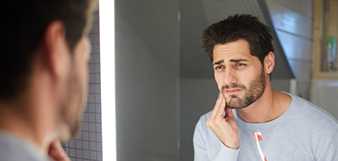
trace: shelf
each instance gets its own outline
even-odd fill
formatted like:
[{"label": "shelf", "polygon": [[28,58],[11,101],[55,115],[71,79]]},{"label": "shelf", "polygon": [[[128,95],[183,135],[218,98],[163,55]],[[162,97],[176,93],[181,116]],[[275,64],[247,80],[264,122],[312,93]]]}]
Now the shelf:
[{"label": "shelf", "polygon": [[312,78],[315,79],[323,79],[334,80],[338,80],[338,71],[334,71],[336,72],[313,72]]},{"label": "shelf", "polygon": [[[329,36],[333,37],[338,41],[338,17],[337,19],[338,11],[338,0],[314,0],[314,8],[313,19],[314,17],[313,27],[312,60],[313,61],[312,68],[312,79],[323,79],[338,80],[338,71],[323,71],[325,62],[326,45],[326,40]],[[338,61],[332,60],[336,63],[335,66],[338,67]]]}]

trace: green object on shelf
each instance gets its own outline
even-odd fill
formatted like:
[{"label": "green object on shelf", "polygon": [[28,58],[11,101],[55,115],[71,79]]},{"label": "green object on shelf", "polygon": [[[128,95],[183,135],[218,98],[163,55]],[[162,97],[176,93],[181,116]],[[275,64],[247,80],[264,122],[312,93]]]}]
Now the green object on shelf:
[{"label": "green object on shelf", "polygon": [[334,64],[336,57],[336,40],[335,38],[330,36],[331,37],[327,37],[326,42],[326,57],[324,66],[324,70],[327,71],[334,71],[335,67],[334,68],[335,64]]}]

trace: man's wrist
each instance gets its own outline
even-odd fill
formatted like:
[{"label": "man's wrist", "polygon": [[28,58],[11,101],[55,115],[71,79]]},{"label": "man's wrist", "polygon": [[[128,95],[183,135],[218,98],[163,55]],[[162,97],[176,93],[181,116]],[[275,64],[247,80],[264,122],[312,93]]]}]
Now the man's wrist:
[{"label": "man's wrist", "polygon": [[239,144],[234,143],[233,145],[229,144],[228,145],[221,141],[222,144],[228,148],[236,150],[239,149]]}]

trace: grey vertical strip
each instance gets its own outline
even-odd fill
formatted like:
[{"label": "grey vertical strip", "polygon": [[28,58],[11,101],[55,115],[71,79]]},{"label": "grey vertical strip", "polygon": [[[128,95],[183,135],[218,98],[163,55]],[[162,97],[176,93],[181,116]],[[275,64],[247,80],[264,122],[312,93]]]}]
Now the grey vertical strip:
[{"label": "grey vertical strip", "polygon": [[[178,65],[177,85],[177,92],[176,90],[177,96],[176,95],[177,101],[177,134],[177,150],[178,158],[176,159],[180,160],[181,146],[181,141],[180,134],[181,136],[180,129],[180,125],[181,121],[180,114],[180,81],[180,52],[178,55],[178,61],[177,65]],[[180,46],[180,36],[181,14],[181,9],[180,4],[179,2],[178,11],[178,28],[179,26],[178,35],[178,46]]]}]

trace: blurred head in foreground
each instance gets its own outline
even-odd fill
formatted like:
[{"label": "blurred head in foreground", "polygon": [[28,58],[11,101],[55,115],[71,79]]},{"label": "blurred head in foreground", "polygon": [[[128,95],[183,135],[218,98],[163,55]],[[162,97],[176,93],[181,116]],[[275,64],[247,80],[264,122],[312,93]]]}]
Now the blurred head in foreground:
[{"label": "blurred head in foreground", "polygon": [[91,26],[92,18],[92,13],[96,8],[96,1],[92,0],[32,0],[28,1],[20,0],[12,0],[2,2],[0,11],[3,18],[0,32],[0,36],[3,40],[1,44],[0,75],[0,130],[4,131],[22,138],[29,139],[42,148],[47,148],[50,142],[57,139],[66,140],[75,137],[79,129],[79,124],[82,119],[83,108],[85,104],[87,96],[88,66],[88,61],[90,54],[90,45],[87,35]]}]

